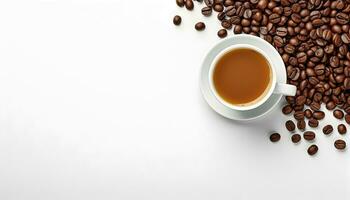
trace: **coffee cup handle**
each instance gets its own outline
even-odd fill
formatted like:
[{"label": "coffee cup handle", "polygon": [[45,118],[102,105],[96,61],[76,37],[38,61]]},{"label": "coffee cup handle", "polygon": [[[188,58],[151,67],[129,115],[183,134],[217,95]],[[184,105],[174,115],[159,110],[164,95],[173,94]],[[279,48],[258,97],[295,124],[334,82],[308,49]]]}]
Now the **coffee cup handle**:
[{"label": "coffee cup handle", "polygon": [[280,83],[276,83],[276,85],[273,93],[277,94],[281,94],[287,96],[295,96],[297,88],[296,87],[296,86],[290,84]]}]

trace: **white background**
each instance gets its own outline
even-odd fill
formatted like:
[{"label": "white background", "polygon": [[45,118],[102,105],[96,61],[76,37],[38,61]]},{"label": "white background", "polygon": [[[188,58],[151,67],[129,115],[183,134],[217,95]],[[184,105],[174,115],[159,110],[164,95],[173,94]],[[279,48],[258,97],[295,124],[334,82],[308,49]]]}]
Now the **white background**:
[{"label": "white background", "polygon": [[[39,200],[114,199],[123,200],[138,199],[163,200],[196,199],[200,200],[225,199],[243,200],[256,199],[277,200],[312,199],[325,200],[333,199],[344,200],[350,198],[349,152],[339,152],[332,147],[335,138],[344,138],[349,142],[348,136],[342,137],[336,132],[329,137],[324,136],[319,129],[316,142],[321,147],[316,157],[307,156],[306,150],[309,143],[304,141],[297,145],[290,143],[290,135],[283,127],[286,118],[277,110],[265,119],[250,124],[240,124],[226,119],[213,112],[201,97],[198,84],[200,64],[207,51],[219,40],[216,35],[219,25],[215,17],[205,19],[198,8],[191,12],[176,7],[174,0],[141,1],[111,0],[1,0],[0,5],[0,200]],[[282,141],[274,145],[268,141],[269,131],[278,130],[282,135]],[[197,33],[193,27],[196,20],[204,20],[207,24],[207,31]],[[184,22],[179,28],[172,25],[172,16],[180,13]],[[322,126],[332,119],[334,125],[339,124],[327,112],[327,119],[321,122]]]}]

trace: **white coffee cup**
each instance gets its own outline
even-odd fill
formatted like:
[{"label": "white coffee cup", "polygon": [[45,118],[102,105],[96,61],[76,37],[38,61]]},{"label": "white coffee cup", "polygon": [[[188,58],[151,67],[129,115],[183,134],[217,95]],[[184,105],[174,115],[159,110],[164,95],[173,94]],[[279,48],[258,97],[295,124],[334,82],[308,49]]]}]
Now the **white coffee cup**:
[{"label": "white coffee cup", "polygon": [[[270,98],[272,94],[280,94],[288,96],[294,96],[296,92],[296,86],[284,83],[278,83],[276,80],[276,76],[279,76],[276,73],[275,67],[276,64],[272,62],[265,52],[258,48],[252,45],[244,44],[236,44],[225,49],[218,54],[215,58],[211,64],[209,71],[209,85],[211,90],[218,101],[230,109],[242,111],[247,110],[251,110],[256,108],[263,104]],[[270,83],[263,95],[252,102],[245,105],[235,105],[224,100],[218,93],[215,88],[213,78],[214,71],[217,63],[220,59],[224,55],[228,52],[232,51],[238,49],[250,49],[262,54],[269,64],[271,74],[270,75]]]}]

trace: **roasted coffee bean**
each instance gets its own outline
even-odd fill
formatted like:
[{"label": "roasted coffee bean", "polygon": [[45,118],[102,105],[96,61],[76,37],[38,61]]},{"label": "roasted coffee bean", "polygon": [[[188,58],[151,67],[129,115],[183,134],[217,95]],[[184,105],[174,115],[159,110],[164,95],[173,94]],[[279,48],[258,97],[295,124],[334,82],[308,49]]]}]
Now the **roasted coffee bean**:
[{"label": "roasted coffee bean", "polygon": [[307,151],[309,155],[313,156],[314,155],[318,152],[318,146],[316,145],[311,145],[308,149]]},{"label": "roasted coffee bean", "polygon": [[185,4],[185,0],[176,0],[176,4],[180,7],[183,7]]},{"label": "roasted coffee bean", "polygon": [[325,135],[328,135],[332,133],[333,132],[333,128],[332,125],[326,125],[322,130]]},{"label": "roasted coffee bean", "polygon": [[212,13],[212,8],[210,7],[204,7],[204,9],[203,7],[201,11],[204,16],[210,16]]},{"label": "roasted coffee bean", "polygon": [[281,137],[279,133],[274,133],[270,135],[270,141],[273,142],[278,142],[279,141]]},{"label": "roasted coffee bean", "polygon": [[204,23],[203,22],[199,22],[195,24],[195,28],[197,31],[201,31],[205,29],[206,27]]},{"label": "roasted coffee bean", "polygon": [[349,21],[349,15],[348,15],[344,13],[338,13],[335,18],[336,18],[336,21],[340,24],[347,24]]},{"label": "roasted coffee bean", "polygon": [[185,7],[189,10],[193,10],[194,6],[194,5],[192,0],[186,0],[185,3]]},{"label": "roasted coffee bean", "polygon": [[304,120],[299,120],[297,123],[297,128],[300,130],[305,130],[306,126],[306,124]]},{"label": "roasted coffee bean", "polygon": [[283,114],[287,115],[291,113],[293,110],[293,108],[289,105],[287,105],[283,107],[282,110]]},{"label": "roasted coffee bean", "polygon": [[316,120],[320,120],[324,118],[325,117],[325,113],[322,111],[315,111],[313,114],[313,118],[318,119]]},{"label": "roasted coffee bean", "polygon": [[326,105],[326,108],[329,110],[333,110],[336,106],[336,105],[333,101],[329,101]]},{"label": "roasted coffee bean", "polygon": [[343,111],[342,111],[338,109],[337,109],[333,111],[333,116],[338,119],[342,119],[344,116],[344,115]]},{"label": "roasted coffee bean", "polygon": [[238,25],[235,25],[234,28],[234,32],[235,34],[239,34],[242,33],[242,26]]},{"label": "roasted coffee bean", "polygon": [[314,119],[315,118],[310,118],[308,122],[308,124],[309,126],[315,128],[316,126],[317,128],[319,124],[318,120]]},{"label": "roasted coffee bean", "polygon": [[[225,19],[226,18],[226,14],[224,12],[220,12],[219,14],[218,12],[217,18],[220,22],[221,21]],[[231,21],[232,23],[232,19],[231,17]]]},{"label": "roasted coffee bean", "polygon": [[280,22],[281,18],[279,14],[274,13],[269,16],[269,21],[274,24],[276,24]]},{"label": "roasted coffee bean", "polygon": [[304,118],[304,112],[302,111],[296,111],[294,114],[294,118],[297,120],[303,120]]},{"label": "roasted coffee bean", "polygon": [[228,20],[223,20],[221,24],[223,28],[227,29],[231,29],[232,27],[232,25],[230,21]]},{"label": "roasted coffee bean", "polygon": [[250,19],[252,16],[252,11],[249,9],[248,9],[244,11],[243,17],[247,19]]},{"label": "roasted coffee bean", "polygon": [[293,143],[297,143],[300,142],[301,138],[302,137],[298,134],[293,134],[291,137],[291,139]]},{"label": "roasted coffee bean", "polygon": [[340,140],[336,140],[334,143],[334,147],[339,150],[344,150],[346,147],[346,142],[344,140],[338,139]]},{"label": "roasted coffee bean", "polygon": [[223,29],[219,30],[217,34],[219,38],[225,38],[227,36],[227,32],[226,29]]},{"label": "roasted coffee bean", "polygon": [[345,120],[347,124],[350,124],[350,115],[348,114],[345,115]]},{"label": "roasted coffee bean", "polygon": [[296,105],[301,105],[305,104],[306,100],[306,97],[304,96],[298,96],[296,99]]},{"label": "roasted coffee bean", "polygon": [[[216,12],[222,12],[224,9],[224,7],[220,4],[215,4],[213,8]],[[188,0],[186,0],[186,1],[187,1]]]},{"label": "roasted coffee bean", "polygon": [[206,5],[206,6],[211,7],[213,6],[213,0],[204,0],[204,1]]},{"label": "roasted coffee bean", "polygon": [[182,20],[180,16],[179,15],[175,15],[177,16],[174,16],[173,21],[174,25],[180,25]]},{"label": "roasted coffee bean", "polygon": [[316,102],[312,102],[310,105],[310,108],[314,111],[318,111],[320,108],[320,104]]},{"label": "roasted coffee bean", "polygon": [[341,39],[343,43],[348,44],[350,43],[350,35],[348,33],[344,33],[341,35]]},{"label": "roasted coffee bean", "polygon": [[346,126],[343,124],[339,124],[337,128],[340,135],[341,134],[343,134],[341,135],[346,134],[347,130]]},{"label": "roasted coffee bean", "polygon": [[305,140],[310,141],[314,140],[316,136],[314,132],[312,131],[307,131],[305,132],[304,132],[303,136]]},{"label": "roasted coffee bean", "polygon": [[295,125],[293,121],[289,120],[285,123],[285,125],[286,129],[291,132],[293,132],[295,129]]},{"label": "roasted coffee bean", "polygon": [[310,119],[311,118],[313,114],[311,110],[310,109],[306,109],[304,112],[304,116],[308,119]]}]

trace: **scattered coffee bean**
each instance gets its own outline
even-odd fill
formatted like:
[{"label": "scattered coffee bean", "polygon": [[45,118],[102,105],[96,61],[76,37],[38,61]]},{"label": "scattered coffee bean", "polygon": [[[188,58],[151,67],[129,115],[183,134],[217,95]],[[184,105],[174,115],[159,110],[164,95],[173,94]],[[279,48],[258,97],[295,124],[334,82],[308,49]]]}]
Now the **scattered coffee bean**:
[{"label": "scattered coffee bean", "polygon": [[340,140],[336,140],[334,143],[334,147],[339,150],[344,150],[346,147],[346,142],[344,140],[338,139]]},{"label": "scattered coffee bean", "polygon": [[333,111],[333,116],[338,119],[342,119],[344,116],[344,114],[341,110],[337,109]]},{"label": "scattered coffee bean", "polygon": [[201,11],[204,16],[210,16],[212,13],[212,8],[210,7],[204,7],[204,9],[203,7]]},{"label": "scattered coffee bean", "polygon": [[185,3],[185,5],[186,9],[191,10],[193,10],[194,6],[193,0],[186,0]]},{"label": "scattered coffee bean", "polygon": [[271,142],[275,142],[279,141],[281,137],[279,133],[274,133],[270,135],[270,140]]},{"label": "scattered coffee bean", "polygon": [[174,25],[180,25],[182,20],[180,16],[179,15],[175,15],[177,16],[174,16],[173,21]]},{"label": "scattered coffee bean", "polygon": [[287,105],[283,107],[282,110],[283,114],[287,115],[291,113],[293,110],[293,108],[289,105]]},{"label": "scattered coffee bean", "polygon": [[313,114],[311,110],[310,109],[306,109],[304,112],[305,117],[309,119],[313,116]]},{"label": "scattered coffee bean", "polygon": [[347,124],[350,124],[350,115],[348,114],[345,115],[345,120]]},{"label": "scattered coffee bean", "polygon": [[318,151],[318,146],[316,145],[311,145],[308,149],[307,151],[310,156],[311,154],[311,156],[316,154]]},{"label": "scattered coffee bean", "polygon": [[300,142],[301,138],[302,137],[298,134],[293,134],[291,137],[291,139],[293,143],[297,143]]},{"label": "scattered coffee bean", "polygon": [[176,4],[180,7],[183,7],[185,4],[185,0],[176,0]]},{"label": "scattered coffee bean", "polygon": [[302,111],[296,111],[294,114],[294,118],[297,120],[303,120],[304,118],[304,112]]},{"label": "scattered coffee bean", "polygon": [[327,135],[331,134],[333,131],[333,129],[332,125],[327,125],[322,129],[324,134]]},{"label": "scattered coffee bean", "polygon": [[305,132],[304,132],[303,136],[305,140],[310,141],[314,140],[316,135],[315,134],[313,131],[307,131]]},{"label": "scattered coffee bean", "polygon": [[227,36],[227,32],[226,29],[223,29],[219,30],[217,34],[219,38],[223,38]]},{"label": "scattered coffee bean", "polygon": [[339,126],[338,124],[338,128],[337,126],[339,134],[343,134],[341,135],[346,134],[347,130],[346,126],[344,124],[340,124]]},{"label": "scattered coffee bean", "polygon": [[314,128],[318,127],[319,123],[318,120],[317,120],[313,118],[311,118],[310,120],[309,118],[308,124],[309,126]]},{"label": "scattered coffee bean", "polygon": [[286,129],[291,132],[293,132],[295,129],[295,125],[293,121],[289,120],[285,123],[285,125]]},{"label": "scattered coffee bean", "polygon": [[299,120],[297,123],[297,128],[300,130],[304,130],[306,127],[306,122],[303,120]]},{"label": "scattered coffee bean", "polygon": [[201,31],[205,29],[206,27],[204,23],[203,22],[199,22],[195,24],[195,28],[197,31]]},{"label": "scattered coffee bean", "polygon": [[320,120],[324,118],[325,117],[325,113],[322,111],[315,111],[313,114],[313,118],[318,119],[316,120]]}]

